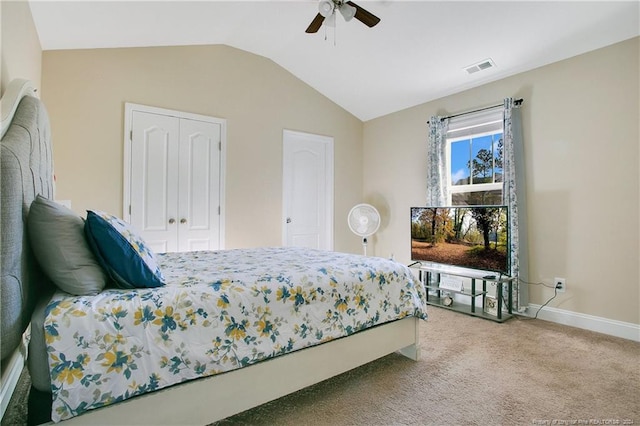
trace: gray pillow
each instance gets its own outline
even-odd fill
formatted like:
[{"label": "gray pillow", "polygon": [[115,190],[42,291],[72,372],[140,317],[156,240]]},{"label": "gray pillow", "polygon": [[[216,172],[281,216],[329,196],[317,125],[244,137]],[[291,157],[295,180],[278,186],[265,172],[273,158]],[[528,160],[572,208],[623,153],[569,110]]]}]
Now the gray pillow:
[{"label": "gray pillow", "polygon": [[89,247],[84,234],[84,220],[71,210],[55,202],[38,195],[31,205],[28,217],[27,226],[29,237],[33,251],[38,262],[47,276],[62,290],[74,295],[94,295],[102,291],[107,282],[107,276]]}]

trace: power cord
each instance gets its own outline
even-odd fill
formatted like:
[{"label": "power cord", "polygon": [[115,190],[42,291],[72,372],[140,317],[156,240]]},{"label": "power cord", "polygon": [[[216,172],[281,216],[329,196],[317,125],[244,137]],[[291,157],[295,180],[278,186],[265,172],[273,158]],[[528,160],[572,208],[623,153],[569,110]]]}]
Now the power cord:
[{"label": "power cord", "polygon": [[[540,311],[546,306],[554,299],[556,298],[558,294],[557,287],[553,285],[549,285],[542,282],[538,282],[534,283],[525,281],[526,280],[519,279],[518,281],[525,284],[530,285],[541,285],[548,288],[553,288],[554,290],[554,295],[550,298],[542,305],[538,308],[534,316],[527,319],[537,319],[537,317]],[[526,318],[520,318],[524,320]]]}]

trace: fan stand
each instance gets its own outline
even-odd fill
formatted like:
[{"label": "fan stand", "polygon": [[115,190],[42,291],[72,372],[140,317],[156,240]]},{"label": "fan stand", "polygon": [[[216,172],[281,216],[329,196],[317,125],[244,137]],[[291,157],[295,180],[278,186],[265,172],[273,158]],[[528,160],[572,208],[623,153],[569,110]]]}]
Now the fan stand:
[{"label": "fan stand", "polygon": [[367,256],[367,249],[368,237],[372,236],[379,229],[380,223],[380,215],[377,209],[373,205],[362,203],[353,207],[347,216],[347,221],[350,229],[353,233],[362,238],[362,241],[364,256]]}]

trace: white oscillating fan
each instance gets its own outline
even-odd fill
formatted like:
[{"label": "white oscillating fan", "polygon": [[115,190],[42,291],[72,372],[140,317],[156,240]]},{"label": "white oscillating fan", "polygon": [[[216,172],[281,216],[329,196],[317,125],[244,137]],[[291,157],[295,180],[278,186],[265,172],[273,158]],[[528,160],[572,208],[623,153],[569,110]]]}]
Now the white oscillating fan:
[{"label": "white oscillating fan", "polygon": [[362,238],[364,255],[366,256],[367,238],[375,233],[379,229],[380,223],[380,215],[376,208],[371,205],[362,203],[355,206],[351,209],[348,215],[348,223],[351,231]]}]

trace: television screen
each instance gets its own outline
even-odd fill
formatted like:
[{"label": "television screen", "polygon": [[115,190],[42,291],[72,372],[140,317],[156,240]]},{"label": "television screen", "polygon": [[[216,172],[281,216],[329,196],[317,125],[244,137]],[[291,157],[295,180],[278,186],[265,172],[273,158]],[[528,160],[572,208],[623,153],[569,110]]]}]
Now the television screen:
[{"label": "television screen", "polygon": [[508,238],[508,228],[507,224],[508,210],[506,206],[454,206],[450,207],[411,207],[411,261],[430,262],[481,270],[509,273]]}]

